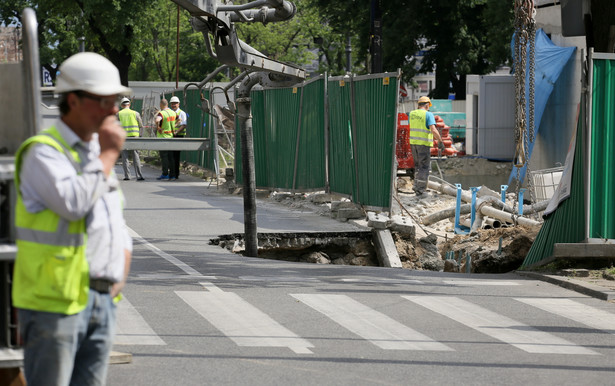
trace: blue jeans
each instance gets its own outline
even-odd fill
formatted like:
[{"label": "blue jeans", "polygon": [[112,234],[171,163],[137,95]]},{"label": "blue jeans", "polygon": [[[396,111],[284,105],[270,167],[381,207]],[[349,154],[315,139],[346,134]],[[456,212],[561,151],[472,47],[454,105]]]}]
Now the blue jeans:
[{"label": "blue jeans", "polygon": [[115,306],[109,294],[102,294],[90,289],[87,308],[75,315],[68,315],[22,309],[18,310],[21,333],[24,341],[24,371],[28,386],[45,385],[105,385],[110,352],[112,347],[115,330]]}]

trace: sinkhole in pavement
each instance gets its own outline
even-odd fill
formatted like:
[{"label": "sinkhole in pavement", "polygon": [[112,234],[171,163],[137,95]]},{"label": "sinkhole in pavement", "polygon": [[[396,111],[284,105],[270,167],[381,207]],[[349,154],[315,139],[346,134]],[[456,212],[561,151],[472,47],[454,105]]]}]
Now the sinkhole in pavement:
[{"label": "sinkhole in pavement", "polygon": [[[257,234],[258,242],[258,257],[268,259],[323,264],[355,265],[366,266],[379,266],[376,251],[372,243],[372,233],[368,231],[356,231],[352,232],[296,232],[274,233],[261,233]],[[238,254],[244,254],[245,250],[244,243],[244,235],[239,233],[218,236],[220,237],[210,240],[210,245],[216,245]]]}]

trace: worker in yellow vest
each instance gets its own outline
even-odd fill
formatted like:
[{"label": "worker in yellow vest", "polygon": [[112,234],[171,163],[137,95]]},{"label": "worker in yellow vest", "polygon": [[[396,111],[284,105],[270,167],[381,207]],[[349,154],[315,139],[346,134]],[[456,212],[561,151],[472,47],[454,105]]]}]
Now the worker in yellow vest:
[{"label": "worker in yellow vest", "polygon": [[[178,118],[178,116],[173,110],[169,108],[167,99],[163,98],[160,102],[160,110],[156,116],[155,120],[157,125],[157,137],[166,139],[173,138],[175,131],[175,123]],[[172,158],[172,151],[159,150],[161,160],[162,170],[162,174],[156,180],[164,180],[168,181],[170,179],[169,174]]]},{"label": "worker in yellow vest", "polygon": [[[125,131],[127,137],[139,137],[143,126],[140,113],[130,108],[131,103],[128,98],[124,97],[121,101],[121,109],[118,113],[118,117]],[[121,155],[122,165],[124,173],[124,180],[130,180],[130,172],[128,166],[128,161],[129,155],[132,155],[133,163],[135,169],[135,173],[138,181],[144,180],[141,169],[141,164],[139,155],[137,150],[122,150]]]},{"label": "worker in yellow vest", "polygon": [[130,94],[131,90],[121,84],[118,69],[107,59],[96,53],[82,52],[67,58],[60,66],[56,82],[55,93],[60,95],[60,116],[51,127],[26,140],[17,151],[15,159],[15,185],[17,194],[15,222],[17,253],[12,280],[12,301],[18,312],[19,328],[24,344],[24,372],[27,385],[104,385],[115,331],[116,311],[114,300],[125,283],[131,262],[132,241],[123,217],[123,196],[113,169],[127,136],[117,120],[119,94]]},{"label": "worker in yellow vest", "polygon": [[[187,124],[187,115],[184,111],[179,108],[180,102],[178,96],[173,96],[170,100],[170,106],[173,111],[178,115],[178,121],[176,122],[174,138],[183,138],[186,136]],[[171,180],[177,180],[179,177],[180,169],[180,165],[181,151],[171,151],[171,164],[169,178]]]},{"label": "worker in yellow vest", "polygon": [[442,152],[445,148],[441,137],[437,129],[434,115],[428,111],[432,104],[428,97],[423,96],[418,99],[418,108],[409,113],[409,140],[415,167],[415,173],[413,189],[417,196],[421,196],[426,191],[431,164],[431,150],[432,149],[434,136],[438,143],[439,148]]}]

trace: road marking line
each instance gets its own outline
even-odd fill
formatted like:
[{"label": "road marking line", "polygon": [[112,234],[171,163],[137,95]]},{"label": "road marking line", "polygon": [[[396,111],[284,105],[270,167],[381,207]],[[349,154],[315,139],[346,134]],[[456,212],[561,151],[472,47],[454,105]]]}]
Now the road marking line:
[{"label": "road marking line", "polygon": [[596,352],[530,326],[496,313],[474,304],[455,297],[425,296],[401,296],[404,298],[465,325],[491,337],[509,344],[530,353],[601,355]]},{"label": "road marking line", "polygon": [[174,291],[177,295],[215,327],[235,342],[238,346],[257,347],[286,347],[298,354],[313,354],[309,348],[315,347],[308,341],[301,338],[243,299],[235,293],[222,291],[216,287],[211,291],[212,286],[208,286],[209,292],[181,291]]},{"label": "road marking line", "polygon": [[486,286],[513,286],[522,285],[518,282],[512,281],[496,281],[498,280],[490,281],[482,280],[443,280],[443,283],[447,284],[456,285],[463,285]]},{"label": "road marking line", "polygon": [[224,291],[216,286],[212,283],[208,282],[199,282],[200,285],[210,292],[223,293]]},{"label": "road marking line", "polygon": [[388,350],[417,350],[454,351],[448,346],[433,340],[427,336],[404,325],[387,316],[360,303],[345,295],[311,294],[292,294],[292,296],[328,317],[350,331],[364,338],[380,348]]},{"label": "road marking line", "polygon": [[114,341],[114,345],[167,345],[153,330],[131,303],[124,297],[117,305],[117,311],[116,316],[117,320],[116,327],[116,335]]},{"label": "road marking line", "polygon": [[565,317],[593,328],[607,332],[611,334],[615,334],[615,314],[568,299],[540,298],[514,298],[516,300],[543,310],[552,313]]},{"label": "road marking line", "polygon": [[155,273],[151,274],[139,274],[131,275],[132,278],[140,280],[172,280],[185,279],[196,280],[194,279],[203,280],[216,280],[216,276],[208,276],[202,275],[194,276],[196,275],[172,274],[162,274]]},{"label": "road marking line", "polygon": [[246,281],[268,281],[279,282],[320,282],[320,280],[312,277],[287,276],[286,276],[240,276],[239,279]]},{"label": "road marking line", "polygon": [[130,234],[133,238],[135,242],[142,244],[156,254],[179,268],[183,271],[192,276],[203,276],[199,272],[185,263],[161,250],[143,238],[139,235],[133,230],[131,228],[127,227]]}]

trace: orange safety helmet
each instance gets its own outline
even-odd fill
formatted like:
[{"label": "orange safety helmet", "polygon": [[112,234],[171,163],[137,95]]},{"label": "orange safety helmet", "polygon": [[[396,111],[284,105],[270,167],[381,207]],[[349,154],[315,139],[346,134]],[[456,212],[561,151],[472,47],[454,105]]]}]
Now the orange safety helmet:
[{"label": "orange safety helmet", "polygon": [[433,106],[432,105],[430,98],[426,96],[421,96],[418,100],[418,104],[425,103],[429,103],[429,107]]}]

